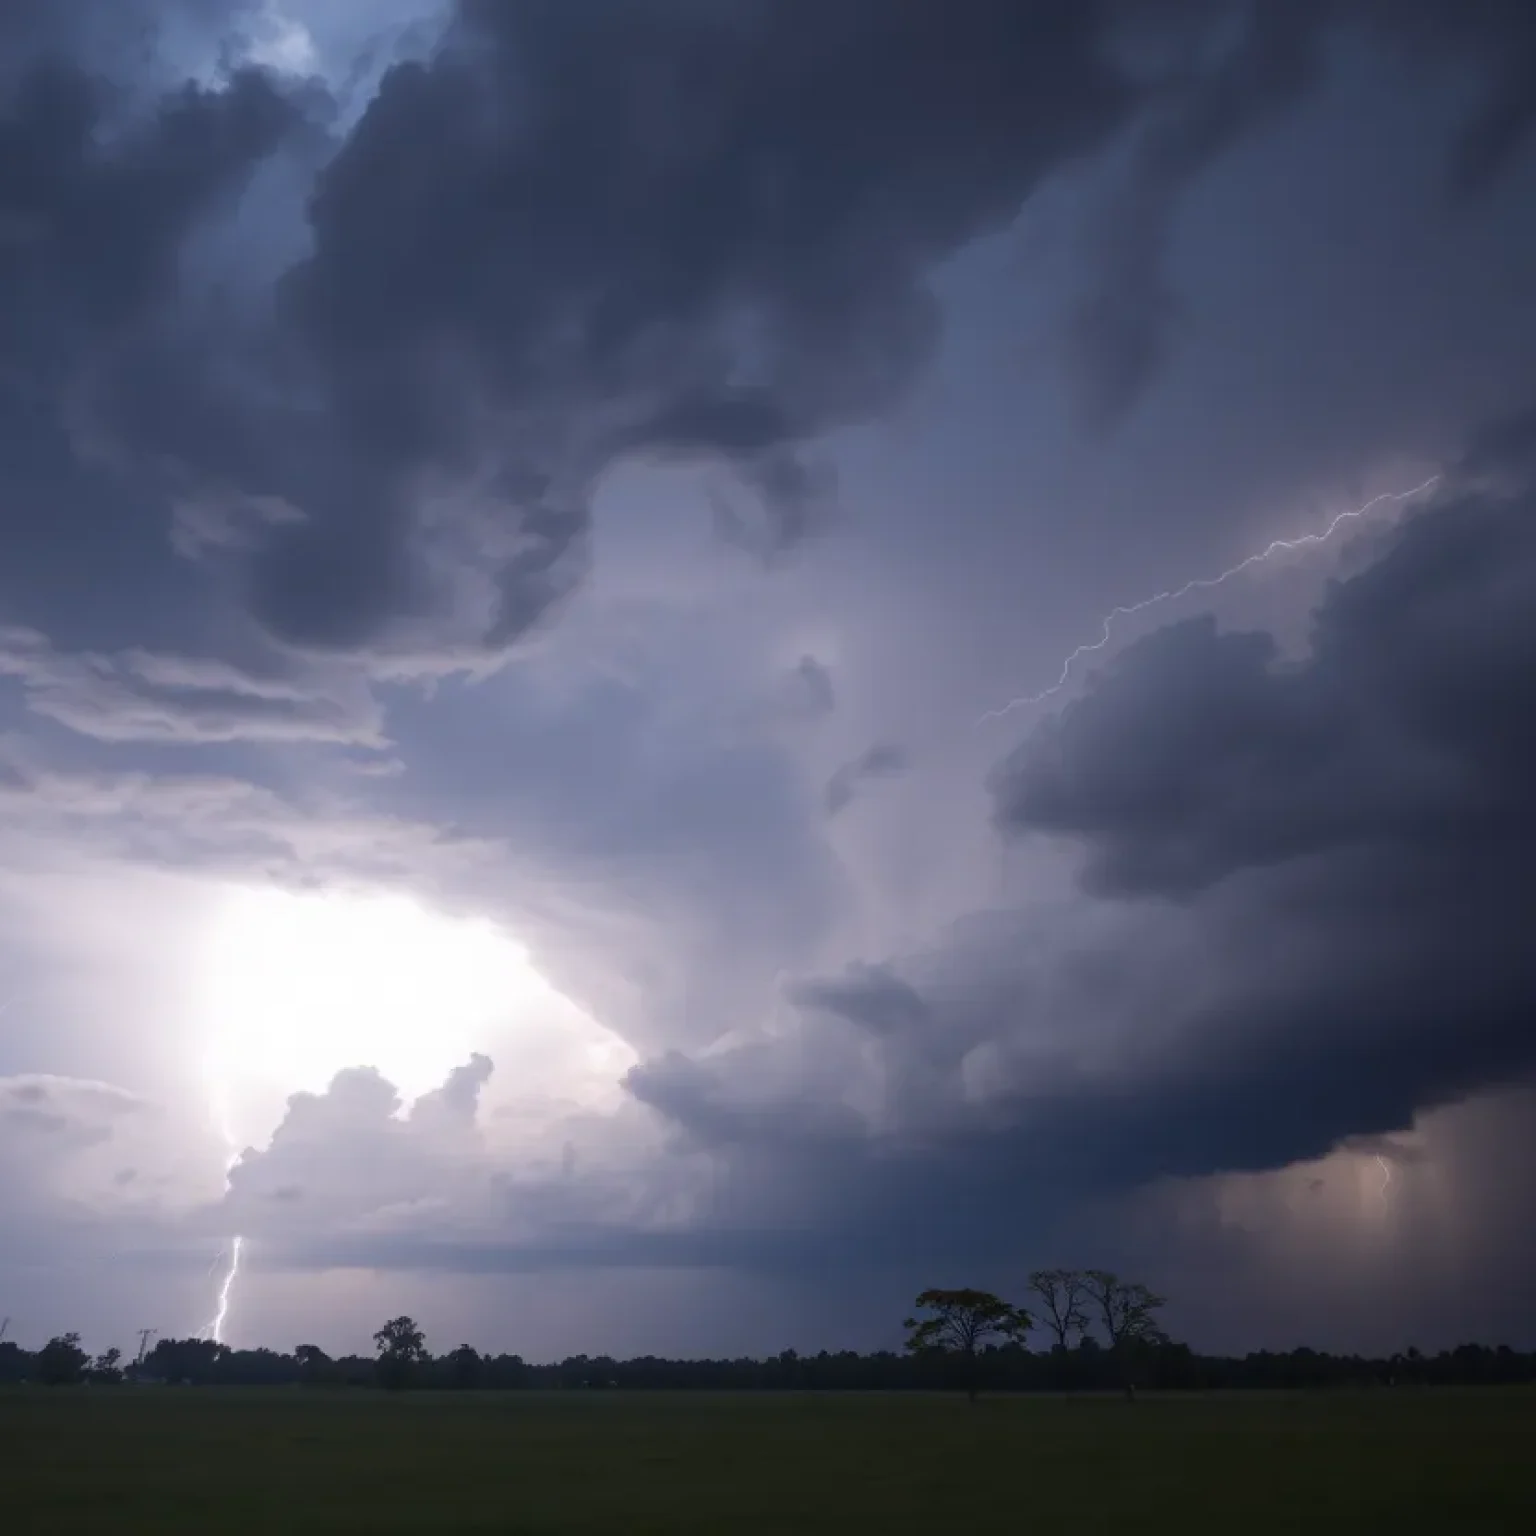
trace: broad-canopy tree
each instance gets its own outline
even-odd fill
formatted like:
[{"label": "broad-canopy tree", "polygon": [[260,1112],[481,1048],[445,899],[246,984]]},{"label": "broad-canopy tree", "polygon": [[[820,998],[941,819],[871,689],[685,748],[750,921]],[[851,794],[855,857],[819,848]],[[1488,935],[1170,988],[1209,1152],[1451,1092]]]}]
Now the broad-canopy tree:
[{"label": "broad-canopy tree", "polygon": [[294,1347],[293,1356],[298,1368],[300,1380],[307,1385],[317,1385],[325,1382],[332,1373],[333,1361],[319,1346],[306,1343]]},{"label": "broad-canopy tree", "polygon": [[908,1317],[902,1325],[910,1332],[905,1346],[910,1352],[940,1354],[956,1359],[968,1397],[974,1403],[977,1393],[977,1358],[983,1346],[994,1341],[1006,1343],[1022,1342],[1033,1323],[1029,1314],[987,1291],[964,1289],[927,1289],[916,1298],[915,1307],[933,1314],[926,1318]]},{"label": "broad-canopy tree", "polygon": [[1127,1398],[1134,1398],[1134,1358],[1140,1347],[1165,1343],[1167,1338],[1156,1317],[1157,1311],[1166,1305],[1166,1300],[1141,1283],[1125,1281],[1109,1270],[1085,1270],[1083,1277],[1087,1297],[1103,1326],[1109,1347],[1119,1359]]},{"label": "broad-canopy tree", "polygon": [[73,1385],[83,1380],[89,1363],[89,1357],[80,1346],[80,1335],[75,1331],[52,1337],[34,1358],[34,1377],[43,1385]]},{"label": "broad-canopy tree", "polygon": [[481,1386],[483,1371],[482,1356],[470,1345],[464,1342],[445,1357],[449,1380],[455,1388],[466,1390]]},{"label": "broad-canopy tree", "polygon": [[386,1322],[372,1337],[376,1346],[379,1378],[383,1385],[391,1389],[406,1386],[417,1367],[429,1359],[422,1331],[411,1317],[402,1315]]},{"label": "broad-canopy tree", "polygon": [[232,1353],[227,1346],[207,1338],[159,1339],[143,1359],[137,1373],[142,1378],[163,1380],[169,1383],[206,1384],[219,1379],[220,1368]]}]

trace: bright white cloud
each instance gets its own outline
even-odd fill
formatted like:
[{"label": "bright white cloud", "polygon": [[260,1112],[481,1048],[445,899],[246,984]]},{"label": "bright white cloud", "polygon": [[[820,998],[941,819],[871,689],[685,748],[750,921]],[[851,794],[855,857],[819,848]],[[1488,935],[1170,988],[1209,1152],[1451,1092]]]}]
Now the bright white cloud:
[{"label": "bright white cloud", "polygon": [[612,1095],[636,1057],[622,1041],[580,1011],[535,971],[525,950],[487,921],[445,916],[401,894],[304,893],[246,887],[219,893],[205,946],[193,961],[193,1007],[203,1025],[210,1090],[242,1139],[266,1134],[272,1107],[296,1091],[319,1092],[344,1068],[375,1067],[410,1100],[426,1093],[475,1050],[495,1052],[520,1093],[582,1103]]}]

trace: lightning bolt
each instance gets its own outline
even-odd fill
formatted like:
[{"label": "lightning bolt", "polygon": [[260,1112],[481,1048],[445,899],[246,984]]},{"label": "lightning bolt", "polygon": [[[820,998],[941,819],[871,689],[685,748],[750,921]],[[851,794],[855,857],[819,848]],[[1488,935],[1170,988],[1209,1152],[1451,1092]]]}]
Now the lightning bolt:
[{"label": "lightning bolt", "polygon": [[[201,1335],[220,1345],[224,1342],[223,1333],[230,1309],[232,1292],[239,1273],[243,1249],[243,1236],[236,1234],[215,1257],[210,1267],[210,1275],[216,1270],[221,1260],[228,1256],[228,1264],[218,1290],[214,1315],[201,1331]],[[239,1145],[230,1124],[226,1105],[222,1093],[215,1093],[213,1105],[214,1115],[228,1152],[225,1168],[227,1190],[229,1173],[240,1158]]]},{"label": "lightning bolt", "polygon": [[218,1344],[223,1344],[223,1332],[230,1308],[232,1290],[239,1271],[243,1247],[243,1238],[236,1234],[225,1251],[229,1256],[229,1263],[218,1291],[215,1314],[204,1330],[212,1341]]},{"label": "lightning bolt", "polygon": [[1382,1181],[1378,1191],[1378,1196],[1385,1212],[1387,1204],[1387,1194],[1392,1178],[1392,1171],[1390,1163],[1382,1156],[1378,1154],[1375,1159],[1382,1173]]},{"label": "lightning bolt", "polygon": [[1343,524],[1366,516],[1379,505],[1388,502],[1401,503],[1417,497],[1437,484],[1442,477],[1437,473],[1409,490],[1379,494],[1358,507],[1339,513],[1320,531],[1274,541],[1216,576],[1195,578],[1174,589],[1163,591],[1127,605],[1115,606],[1103,619],[1099,639],[1077,646],[1064,660],[1056,683],[1032,695],[1018,697],[980,717],[977,727],[1005,717],[1016,710],[1036,705],[1060,692],[1070,679],[1074,665],[1083,657],[1102,650],[1110,643],[1115,622],[1168,602],[1175,602],[1193,592],[1215,588],[1255,565],[1264,563],[1280,552],[1293,552],[1327,543]]},{"label": "lightning bolt", "polygon": [[[229,1244],[220,1250],[209,1267],[209,1276],[213,1274],[222,1259],[228,1258],[228,1266],[218,1289],[215,1314],[200,1332],[216,1343],[223,1344],[223,1332],[230,1308],[232,1291],[239,1272],[243,1249],[243,1236],[235,1235]],[[225,1167],[226,1177],[239,1158],[239,1147],[230,1125],[222,1096],[215,1096],[214,1113],[228,1152]],[[0,1018],[6,1013],[17,999],[19,992],[0,1000]]]}]

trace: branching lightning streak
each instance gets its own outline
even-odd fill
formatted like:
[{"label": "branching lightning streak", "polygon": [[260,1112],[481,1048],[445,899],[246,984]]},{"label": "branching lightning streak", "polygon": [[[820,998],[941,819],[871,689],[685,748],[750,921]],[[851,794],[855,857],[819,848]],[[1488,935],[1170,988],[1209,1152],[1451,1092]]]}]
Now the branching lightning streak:
[{"label": "branching lightning streak", "polygon": [[[210,1275],[222,1259],[228,1255],[228,1266],[218,1290],[214,1315],[200,1332],[217,1344],[223,1344],[223,1334],[230,1308],[232,1291],[240,1269],[243,1247],[243,1236],[235,1234],[225,1248],[221,1249],[210,1266]],[[227,1189],[228,1174],[240,1157],[238,1143],[230,1126],[226,1107],[221,1095],[215,1097],[214,1110],[228,1153],[225,1168]]]},{"label": "branching lightning streak", "polygon": [[1282,551],[1292,552],[1326,543],[1343,524],[1366,516],[1384,502],[1402,503],[1420,495],[1438,483],[1442,476],[1435,474],[1409,490],[1379,494],[1358,507],[1337,514],[1322,531],[1275,540],[1218,575],[1193,579],[1176,588],[1163,591],[1128,605],[1115,606],[1104,618],[1099,639],[1079,645],[1066,657],[1056,683],[1032,695],[1018,697],[980,717],[977,726],[1005,717],[1015,710],[1036,705],[1060,692],[1070,679],[1074,665],[1084,656],[1103,650],[1111,641],[1115,621],[1184,597],[1193,592],[1215,588],[1248,569],[1266,561]]},{"label": "branching lightning streak", "polygon": [[1378,1196],[1385,1212],[1387,1202],[1387,1192],[1392,1180],[1392,1169],[1386,1158],[1378,1154],[1375,1159],[1382,1173],[1382,1181],[1378,1191]]}]

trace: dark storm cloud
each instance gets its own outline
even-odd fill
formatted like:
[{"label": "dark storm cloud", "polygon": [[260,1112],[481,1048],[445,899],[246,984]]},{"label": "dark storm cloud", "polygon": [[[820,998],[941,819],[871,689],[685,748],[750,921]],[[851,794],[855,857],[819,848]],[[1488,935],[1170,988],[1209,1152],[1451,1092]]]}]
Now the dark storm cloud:
[{"label": "dark storm cloud", "polygon": [[190,233],[296,125],[296,109],[260,71],[238,71],[221,90],[187,85],[164,98],[152,114],[126,113],[107,83],[68,63],[44,58],[18,80],[0,118],[0,206],[4,215],[4,238],[0,245],[0,286],[6,381],[14,389],[49,386],[88,350],[106,345],[134,321],[175,294],[180,250]]},{"label": "dark storm cloud", "polygon": [[1536,406],[1504,416],[1475,433],[1462,460],[1462,469],[1470,479],[1491,481],[1507,490],[1525,483],[1536,484]]},{"label": "dark storm cloud", "polygon": [[215,36],[257,5],[260,0],[67,0],[9,0],[0,10],[0,83],[6,68],[28,65],[48,55],[82,59],[93,68],[109,67],[118,70],[149,67],[166,31],[176,26],[200,28]]},{"label": "dark storm cloud", "polygon": [[[1239,923],[1285,962],[1232,973],[1245,1006],[1197,1031],[1207,1046],[1170,1098],[1181,1110],[1164,1123],[1199,1159],[1197,1126],[1218,1127],[1224,1100],[1243,1102],[1242,1122],[1217,1138],[1248,1167],[1319,1153],[1332,1139],[1398,1128],[1414,1111],[1514,1077],[1536,1064],[1536,969],[1527,934],[1532,885],[1525,851],[1536,837],[1536,748],[1526,721],[1536,678],[1536,501],[1529,488],[1504,498],[1459,488],[1399,529],[1388,552],[1363,573],[1334,585],[1317,611],[1308,656],[1284,665],[1268,635],[1219,633],[1208,620],[1173,627],[1126,651],[1082,697],[1024,743],[993,778],[996,817],[1004,831],[1065,834],[1084,848],[1086,884],[1099,895],[1193,902],[1192,915]],[[1172,1172],[1168,1150],[1152,1162]]]},{"label": "dark storm cloud", "polygon": [[1390,1136],[1378,1135],[1364,1135],[1345,1138],[1341,1145],[1343,1150],[1377,1157],[1387,1162],[1404,1166],[1419,1164],[1426,1160],[1426,1153],[1423,1147]]},{"label": "dark storm cloud", "polygon": [[1491,185],[1525,147],[1536,119],[1536,12],[1521,0],[1305,0],[1238,6],[1196,3],[1128,13],[1131,56],[1167,60],[1133,143],[1125,175],[1114,180],[1106,208],[1092,224],[1086,255],[1091,279],[1069,315],[1066,330],[1068,369],[1083,419],[1093,428],[1111,428],[1128,415],[1160,372],[1191,312],[1166,272],[1169,245],[1183,195],[1201,174],[1242,141],[1310,95],[1327,77],[1331,44],[1364,31],[1374,39],[1427,54],[1439,65],[1449,57],[1468,60],[1481,81],[1474,105],[1446,150],[1446,181],[1458,201],[1466,201]]},{"label": "dark storm cloud", "polygon": [[922,278],[934,261],[1007,218],[1046,172],[1100,142],[1131,108],[1131,94],[1100,52],[1097,6],[972,0],[956,7],[845,5],[811,14],[791,6],[468,4],[435,60],[394,70],[317,186],[311,207],[315,251],[284,281],[283,310],[309,356],[328,425],[301,485],[272,487],[305,508],[309,521],[276,532],[257,572],[257,607],[277,633],[307,643],[356,643],[399,611],[434,598],[410,587],[404,557],[423,476],[449,486],[490,508],[507,549],[484,643],[505,646],[546,612],[580,573],[590,494],[600,472],[621,453],[712,455],[732,462],[769,509],[771,545],[795,538],[817,504],[815,474],[798,456],[805,440],[888,405],[933,347],[938,315]]},{"label": "dark storm cloud", "polygon": [[836,491],[836,474],[827,464],[809,464],[791,452],[781,451],[738,465],[738,475],[748,496],[756,502],[755,509],[742,507],[741,499],[716,488],[711,495],[716,532],[726,542],[754,554],[767,564],[805,541],[830,523]]},{"label": "dark storm cloud", "polygon": [[[237,588],[278,640],[437,664],[510,645],[555,612],[586,569],[590,494],[624,456],[723,464],[741,484],[720,495],[728,533],[768,557],[814,533],[832,495],[822,436],[892,406],[933,353],[939,319],[927,276],[979,234],[1003,229],[1040,184],[1098,151],[1125,149],[1123,195],[1086,254],[1078,379],[1106,425],[1133,407],[1174,343],[1181,302],[1163,267],[1182,194],[1230,148],[1292,107],[1326,71],[1323,26],[1349,20],[1470,59],[1485,85],[1446,161],[1453,187],[1475,193],[1525,142],[1524,4],[1135,5],[1015,0],[599,1],[468,5],[437,55],[394,70],[354,131],[321,148],[327,104],[257,71],[153,99],[34,49],[0,83],[0,599],[47,607],[45,572],[73,571],[78,613],[132,617],[110,649],[7,606],[0,667],[36,714],[102,741],[381,743],[380,710],[349,672],[236,666],[139,630],[175,606],[115,551],[135,539],[220,597]],[[448,699],[392,701],[419,802],[407,822],[223,777],[54,769],[0,736],[0,800],[34,831],[121,819],[134,856],[291,872],[339,869],[482,893],[526,880],[589,915],[616,886],[650,924],[629,948],[593,919],[568,970],[668,976],[660,1004],[595,1009],[657,1055],[630,1074],[631,1105],[682,1134],[623,1173],[665,1217],[648,1228],[617,1199],[563,1250],[548,1218],[603,1205],[585,1141],[520,1259],[810,1266],[828,1256],[960,1259],[1093,1192],[1385,1143],[1416,1111],[1528,1066],[1533,971],[1518,916],[1529,904],[1516,853],[1533,831],[1515,789],[1533,766],[1512,712],[1530,693],[1531,548],[1508,490],[1518,479],[1519,426],[1489,435],[1477,464],[1481,498],[1411,529],[1386,562],[1328,599],[1311,660],[1287,670],[1269,639],[1180,626],[1123,659],[1071,715],[1027,743],[995,780],[1000,821],[1082,847],[1094,899],[992,918],[916,957],[798,981],[784,990],[797,1015],[758,1041],[740,1027],[779,966],[838,961],[848,941],[799,823],[803,784],[764,755],[711,759],[662,711],[653,734],[628,734],[609,694],[576,729],[482,692],[457,736]],[[482,1231],[502,1215],[469,1129],[489,1065],[479,1058],[400,1122],[388,1084],[364,1073],[302,1101],[233,1182],[279,1243],[287,1216],[371,1262],[469,1264],[432,1226],[467,1179]],[[263,175],[312,218],[265,268],[209,257],[199,242]],[[814,721],[863,687],[807,657],[772,701],[779,716]],[[1173,62],[1128,61],[1102,47],[1106,15],[1172,36]],[[688,1158],[711,1163],[713,1204],[668,1203]],[[387,1235],[342,1230],[357,1210],[386,1212]],[[834,811],[877,758],[827,786]],[[680,1055],[723,1034],[749,1043]],[[486,732],[505,705],[507,747]],[[528,876],[529,846],[555,850]]]},{"label": "dark storm cloud", "polygon": [[924,1027],[930,1020],[930,1010],[919,993],[886,966],[857,965],[844,977],[802,980],[791,984],[787,990],[788,999],[801,1008],[820,1010],[846,1019],[881,1036],[890,1036],[909,1029]]},{"label": "dark storm cloud", "polygon": [[[307,647],[451,654],[504,650],[555,611],[586,571],[591,496],[604,471],[626,456],[711,459],[735,470],[742,492],[720,498],[725,529],[768,556],[806,537],[824,522],[833,484],[815,440],[889,408],[932,354],[940,326],[928,274],[977,236],[1005,228],[1043,180],[1136,128],[1128,172],[1088,263],[1099,275],[1075,319],[1078,380],[1098,420],[1121,416],[1157,370],[1178,309],[1161,264],[1179,192],[1226,148],[1301,96],[1317,75],[1323,26],[1343,19],[1456,44],[1489,79],[1471,158],[1489,174],[1507,162],[1523,134],[1528,12],[1503,4],[1385,7],[1355,0],[1272,6],[1101,4],[1052,0],[698,6],[678,0],[500,5],[463,0],[431,57],[391,68],[361,118],[319,171],[324,99],[240,69],[218,89],[180,88],[109,134],[114,98],[94,72],[58,60],[58,47],[123,34],[129,12],[94,6],[67,29],[33,6],[8,23],[14,74],[4,118],[0,320],[8,363],[2,432],[30,445],[26,502],[107,506],[107,486],[40,487],[71,470],[40,447],[59,437],[149,502],[178,503],[178,550],[236,566],[252,608],[274,636]],[[287,146],[292,206],[308,207],[308,251],[277,281],[276,302],[178,288],[190,236]],[[163,12],[205,32],[243,9],[206,3]],[[53,536],[64,515],[22,520],[18,549]]]},{"label": "dark storm cloud", "polygon": [[0,628],[0,677],[19,680],[30,711],[101,741],[228,742],[240,740],[319,741],[370,747],[382,746],[382,711],[357,681],[334,680],[330,689],[278,675],[260,676],[216,660],[133,651],[113,655],[61,653],[34,631]]},{"label": "dark storm cloud", "polygon": [[[806,1080],[831,1104],[874,1104],[816,1172],[778,1167],[841,1232],[898,1248],[915,1212],[958,1253],[996,1246],[999,1202],[1043,1220],[1079,1199],[1170,1178],[1279,1168],[1344,1147],[1404,1160],[1392,1139],[1422,1112],[1519,1079],[1536,1067],[1536,959],[1529,941],[1536,752],[1526,716],[1536,689],[1536,497],[1482,495],[1463,476],[1439,504],[1404,523],[1372,566],[1331,588],[1317,610],[1310,653],[1287,664],[1267,634],[1222,634],[1207,620],[1172,626],[1128,650],[998,768],[992,784],[998,822],[1009,834],[1051,834],[1082,847],[1090,899],[1058,934],[1027,913],[977,919],[926,955],[788,987],[808,1026],[785,1039],[635,1070],[629,1086],[698,1141],[751,1169],[735,1216],[748,1220],[778,1141],[804,1148]],[[793,1096],[771,1090],[774,1056],[799,1063]],[[847,1095],[858,1061],[873,1062],[878,1095]]]},{"label": "dark storm cloud", "polygon": [[[116,470],[183,504],[182,523],[207,524],[199,504],[292,511],[244,518],[249,599],[274,635],[309,646],[359,648],[403,621],[417,650],[444,643],[503,649],[550,612],[583,573],[591,491],[604,469],[624,455],[711,457],[731,463],[762,516],[735,518],[740,536],[769,553],[807,535],[824,517],[830,472],[802,454],[811,438],[888,406],[931,352],[939,327],[927,270],[976,235],[1005,225],[1041,177],[1101,143],[1133,110],[1136,95],[1103,53],[1100,6],[972,0],[958,6],[847,4],[814,14],[752,3],[714,9],[657,0],[641,5],[463,5],[432,59],[396,67],[310,190],[310,252],[279,284],[275,331],[252,305],[165,304],[190,231],[316,110],[256,71],[238,70],[219,91],[185,88],[101,144],[110,96],[96,75],[32,49],[6,114],[6,348],[36,427],[53,420]],[[465,594],[464,557],[492,577]]]},{"label": "dark storm cloud", "polygon": [[1536,754],[1521,705],[1536,681],[1536,519],[1528,493],[1508,502],[1465,495],[1409,521],[1391,552],[1368,571],[1334,587],[1316,614],[1310,656],[1296,668],[1279,665],[1274,640],[1262,633],[1219,633],[1210,619],[1172,627],[1123,653],[1087,696],[1025,742],[994,778],[995,812],[1003,829],[1071,834],[1089,849],[1089,884],[1102,893],[1188,894],[1244,869],[1332,854],[1473,861],[1481,853],[1494,861],[1536,828],[1530,792]]},{"label": "dark storm cloud", "polygon": [[1452,194],[1462,198],[1477,195],[1501,173],[1527,145],[1536,122],[1536,12],[1523,0],[1341,0],[1347,10],[1427,51],[1438,53],[1450,49],[1472,57],[1484,70],[1484,89],[1463,123],[1447,159],[1447,180]]},{"label": "dark storm cloud", "polygon": [[[133,644],[182,617],[190,605],[184,592],[166,584],[168,508],[160,494],[171,468],[123,445],[120,423],[107,410],[113,373],[146,354],[147,336],[182,321],[186,243],[231,208],[256,168],[299,129],[305,117],[297,102],[259,71],[237,70],[217,89],[184,82],[167,91],[144,86],[129,49],[99,40],[83,10],[75,17],[88,35],[69,57],[61,28],[45,32],[30,51],[0,38],[8,69],[0,72],[0,537],[5,549],[0,586],[6,621],[22,620],[57,639],[56,626],[131,625]],[[169,387],[156,369],[139,368],[135,391],[144,400]]]},{"label": "dark storm cloud", "polygon": [[802,1083],[792,1095],[757,1093],[746,1079],[734,1079],[675,1051],[637,1066],[626,1075],[625,1085],[638,1101],[653,1107],[699,1142],[709,1146],[775,1147],[800,1153],[811,1143],[838,1145],[856,1142],[863,1128],[858,1117],[832,1095],[816,1096]]},{"label": "dark storm cloud", "polygon": [[[1323,5],[1319,0],[1295,0],[1247,7],[1247,22],[1214,67],[1202,71],[1192,56],[1187,63],[1192,78],[1157,107],[1138,135],[1125,184],[1117,188],[1102,227],[1095,231],[1093,249],[1100,272],[1068,322],[1072,366],[1081,410],[1089,423],[1101,429],[1117,423],[1141,396],[1166,359],[1182,311],[1164,269],[1165,252],[1181,192],[1205,168],[1266,119],[1296,102],[1315,82],[1321,60]],[[1202,28],[1190,37],[1191,50],[1210,47],[1211,37]]]}]

